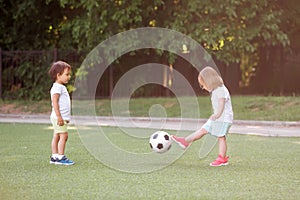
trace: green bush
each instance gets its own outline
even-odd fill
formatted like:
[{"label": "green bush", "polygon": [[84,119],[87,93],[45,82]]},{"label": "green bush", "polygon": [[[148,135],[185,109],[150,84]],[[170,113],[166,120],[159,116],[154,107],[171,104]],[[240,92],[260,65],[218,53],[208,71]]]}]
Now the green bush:
[{"label": "green bush", "polygon": [[48,75],[48,68],[49,64],[47,64],[41,60],[35,62],[29,61],[25,61],[21,62],[19,66],[15,68],[11,67],[4,69],[3,76],[4,87],[4,98],[15,99],[40,100],[46,98],[49,94],[49,90],[51,83],[51,81]]}]

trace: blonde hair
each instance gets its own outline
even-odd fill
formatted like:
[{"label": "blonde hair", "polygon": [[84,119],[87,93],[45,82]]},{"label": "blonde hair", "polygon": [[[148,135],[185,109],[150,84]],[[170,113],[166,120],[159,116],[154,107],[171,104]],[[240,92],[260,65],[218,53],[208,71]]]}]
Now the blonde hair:
[{"label": "blonde hair", "polygon": [[200,71],[198,78],[199,82],[201,82],[200,81],[204,83],[209,91],[212,91],[218,87],[222,86],[224,84],[223,80],[216,70],[211,67],[208,66],[206,67]]}]

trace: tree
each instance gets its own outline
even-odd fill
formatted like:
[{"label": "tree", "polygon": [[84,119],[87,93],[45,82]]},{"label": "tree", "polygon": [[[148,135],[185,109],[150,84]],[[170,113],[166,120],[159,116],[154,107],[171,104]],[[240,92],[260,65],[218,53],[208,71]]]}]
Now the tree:
[{"label": "tree", "polygon": [[[69,1],[61,0],[60,2],[62,7],[67,10],[65,20],[61,27],[61,37],[62,45],[67,46],[71,45],[76,48],[90,50],[98,44],[111,36],[120,32],[140,27],[147,27],[151,26],[169,28],[185,34],[191,37],[204,46],[209,53],[219,61],[226,64],[223,71],[228,71],[232,70],[237,71],[242,70],[243,82],[249,82],[250,77],[246,74],[250,74],[255,63],[246,63],[245,60],[256,62],[259,50],[267,46],[273,46],[280,45],[285,46],[289,44],[289,40],[285,32],[280,29],[282,10],[276,3],[265,0],[256,0],[252,1],[248,0],[237,1],[233,0],[209,0],[195,1],[167,0],[145,1],[139,0],[129,1],[125,0],[95,1]],[[235,86],[238,87],[238,77],[235,82]],[[227,67],[231,63],[238,63],[238,65],[231,65]],[[117,45],[127,45],[125,43]],[[242,62],[243,66],[239,66]]]},{"label": "tree", "polygon": [[48,48],[52,46],[61,47],[72,47],[82,50],[90,50],[105,39],[120,32],[140,27],[161,27],[173,29],[190,36],[201,44],[213,55],[218,59],[227,63],[241,61],[241,54],[251,54],[257,50],[259,46],[267,44],[275,45],[279,44],[288,45],[287,35],[280,28],[282,8],[275,3],[264,0],[243,0],[239,1],[231,0],[204,0],[200,1],[164,0],[145,1],[141,0],[128,0],[86,1],[53,0],[39,1],[35,0],[17,1],[0,0],[3,16],[0,24],[2,37],[0,44],[2,48],[9,49]]},{"label": "tree", "polygon": [[[144,1],[140,0],[130,1],[123,0],[115,1],[85,1],[73,2],[62,0],[60,2],[62,7],[69,10],[66,14],[67,19],[62,25],[63,38],[79,48],[92,48],[100,42],[117,33],[135,28],[149,26],[163,27],[173,29],[188,35],[199,42],[220,60],[227,62],[240,62],[241,53],[253,53],[259,45],[270,43],[273,45],[280,44],[286,45],[288,41],[287,35],[279,28],[281,9],[272,5],[266,0],[255,0],[254,2],[249,0],[237,1],[230,0],[220,1],[191,1],[169,0]],[[80,13],[75,15],[72,13]]]},{"label": "tree", "polygon": [[4,0],[0,0],[0,9],[2,14],[0,22],[0,48],[7,50],[19,50],[42,49],[46,49],[52,47],[56,45],[58,40],[58,34],[56,31],[58,26],[62,19],[60,5],[55,1],[47,3],[45,1],[33,0],[29,0],[23,1],[19,0],[15,1]]},{"label": "tree", "polygon": [[[101,42],[118,33],[141,27],[162,27],[172,29],[188,35],[201,44],[218,61],[225,64],[224,71],[234,69],[235,71],[242,70],[243,81],[249,84],[250,74],[258,75],[256,80],[266,81],[262,78],[278,61],[272,63],[266,59],[271,54],[282,55],[276,51],[282,51],[284,47],[288,46],[291,38],[291,52],[298,48],[299,18],[299,10],[296,0],[280,1],[256,0],[192,0],[188,1],[178,0],[154,0],[150,1],[138,0],[109,0],[103,1],[97,0],[93,1],[79,0],[48,0],[44,1],[32,0],[19,1],[0,0],[0,9],[2,13],[0,24],[0,47],[7,50],[18,49],[47,49],[55,47],[62,48],[71,48],[88,52]],[[170,63],[176,61],[166,52],[159,52],[158,56]],[[125,41],[116,45],[126,45]],[[279,77],[273,76],[275,81]],[[280,59],[280,63],[285,61]],[[258,67],[255,62],[259,62]]]},{"label": "tree", "polygon": [[162,0],[157,0],[144,2],[143,0],[127,1],[118,0],[98,1],[87,1],[83,0],[77,1],[70,1],[60,0],[60,4],[64,11],[64,21],[61,27],[61,37],[62,45],[72,46],[78,49],[90,50],[107,38],[121,32],[135,28],[149,26],[151,15],[155,15],[155,6],[161,4]]},{"label": "tree", "polygon": [[[300,39],[299,35],[300,29],[300,22],[299,18],[300,14],[300,6],[297,0],[288,0],[286,1],[277,1],[273,2],[272,6],[276,9],[280,8],[281,14],[278,20],[279,21],[278,25],[279,29],[284,31],[290,41],[288,45],[277,43],[276,45],[272,45],[272,43],[265,43],[259,47],[258,52],[258,62],[256,76],[253,81],[256,91],[266,94],[284,94],[288,93],[291,94],[299,92],[299,80],[300,66],[299,68],[300,61],[296,59],[299,54],[300,50]],[[282,35],[277,34],[276,37],[281,39]]]}]

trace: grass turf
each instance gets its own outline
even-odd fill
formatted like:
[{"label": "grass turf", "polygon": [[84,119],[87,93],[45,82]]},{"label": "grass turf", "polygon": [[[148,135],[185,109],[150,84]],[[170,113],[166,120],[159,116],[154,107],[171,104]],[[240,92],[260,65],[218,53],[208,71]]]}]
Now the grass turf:
[{"label": "grass turf", "polygon": [[[300,117],[300,96],[232,96],[232,101],[234,113],[234,118],[238,120],[257,120],[280,121],[299,121]],[[125,116],[129,114],[132,116],[141,117],[148,117],[152,106],[158,104],[166,110],[167,117],[177,117],[208,118],[212,112],[211,102],[209,96],[202,96],[197,98],[199,105],[200,116],[197,114],[198,108],[191,104],[191,97],[183,97],[185,111],[181,112],[181,108],[176,98],[144,98],[130,99],[129,104],[129,111],[124,105],[124,101],[121,100],[118,102],[120,106],[115,107],[119,116]],[[45,100],[36,102],[29,101],[7,100],[0,100],[0,113],[25,113],[29,114],[34,113],[49,113],[51,109],[50,102],[49,100]],[[112,116],[111,101],[107,99],[95,100],[95,110],[97,115],[102,116]],[[87,102],[82,103],[82,106],[77,108],[82,115],[89,115],[92,113],[85,107],[90,104]],[[154,111],[154,117],[164,116],[159,112],[156,116]],[[126,106],[128,102],[125,101]]]},{"label": "grass turf", "polygon": [[[185,153],[182,157],[166,168],[151,173],[137,174],[126,173],[108,168],[95,159],[84,147],[76,130],[70,130],[66,154],[77,163],[69,167],[49,165],[50,147],[50,142],[52,138],[52,132],[47,125],[17,124],[11,124],[1,123],[0,128],[0,152],[1,156],[0,175],[0,199],[135,199],[298,199],[300,195],[300,167],[300,138],[275,138],[230,134],[228,138],[229,153],[230,157],[230,166],[214,168],[208,165],[217,156],[217,147],[213,150],[211,154],[204,159],[200,160],[198,154],[202,141],[195,142]],[[134,149],[144,151],[149,148],[147,139],[136,141],[124,136],[118,128],[105,128],[105,132],[110,136],[111,141],[125,148],[133,147]]]}]

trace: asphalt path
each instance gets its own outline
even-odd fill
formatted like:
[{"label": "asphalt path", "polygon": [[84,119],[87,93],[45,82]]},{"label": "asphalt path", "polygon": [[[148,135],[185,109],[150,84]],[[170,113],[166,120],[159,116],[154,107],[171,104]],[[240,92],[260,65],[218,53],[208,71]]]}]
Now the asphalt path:
[{"label": "asphalt path", "polygon": [[[156,118],[134,117],[130,118],[122,117],[81,116],[80,116],[72,116],[72,121],[71,119],[70,125],[77,126],[109,126],[113,127],[144,128],[148,128],[166,130],[171,130],[194,131],[198,129],[205,123],[206,119],[172,118]],[[230,130],[230,133],[265,136],[282,137],[300,137],[300,121],[296,122],[272,121],[257,121],[239,120],[235,120]],[[50,124],[50,119],[49,115],[40,114],[30,115],[8,114],[0,114],[0,123],[22,123],[43,124]],[[0,125],[0,133],[1,131],[1,124]]]}]

